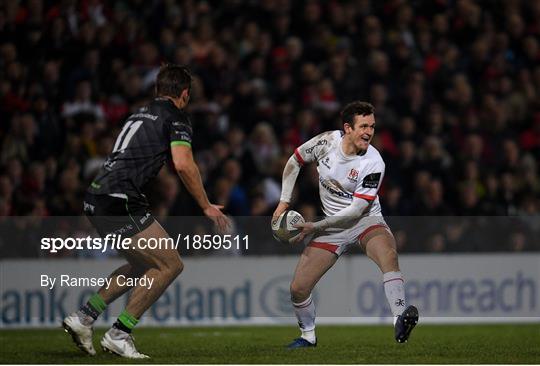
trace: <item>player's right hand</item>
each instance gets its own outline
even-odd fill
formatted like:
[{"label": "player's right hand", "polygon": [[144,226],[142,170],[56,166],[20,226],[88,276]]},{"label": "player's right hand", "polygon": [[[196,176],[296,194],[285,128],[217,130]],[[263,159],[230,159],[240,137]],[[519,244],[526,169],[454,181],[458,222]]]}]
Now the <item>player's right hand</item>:
[{"label": "player's right hand", "polygon": [[287,202],[280,201],[280,202],[274,212],[272,218],[272,222],[278,218],[284,211],[288,209],[289,205]]},{"label": "player's right hand", "polygon": [[228,232],[228,231],[231,226],[231,222],[229,218],[220,210],[225,207],[221,205],[217,205],[211,204],[202,212],[213,221],[217,228],[220,233],[224,233]]},{"label": "player's right hand", "polygon": [[311,222],[304,222],[306,223],[301,223],[293,225],[293,227],[297,228],[302,230],[299,234],[292,238],[291,239],[293,244],[296,244],[301,242],[308,236],[312,234],[316,231],[314,224]]}]

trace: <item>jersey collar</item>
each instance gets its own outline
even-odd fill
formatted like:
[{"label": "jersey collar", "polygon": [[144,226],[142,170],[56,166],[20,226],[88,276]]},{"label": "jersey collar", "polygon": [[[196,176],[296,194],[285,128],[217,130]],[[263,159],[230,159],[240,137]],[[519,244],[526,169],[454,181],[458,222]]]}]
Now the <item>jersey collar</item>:
[{"label": "jersey collar", "polygon": [[172,108],[175,110],[180,110],[182,109],[178,109],[174,103],[168,98],[162,97],[156,97],[155,96],[154,101],[158,102],[162,102],[167,104],[167,106]]}]

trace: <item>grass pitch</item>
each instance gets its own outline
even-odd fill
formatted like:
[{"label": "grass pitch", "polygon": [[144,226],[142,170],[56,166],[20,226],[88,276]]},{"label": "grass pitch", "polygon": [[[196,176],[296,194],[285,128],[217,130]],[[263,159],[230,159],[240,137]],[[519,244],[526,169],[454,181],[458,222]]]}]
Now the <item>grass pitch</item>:
[{"label": "grass pitch", "polygon": [[420,325],[414,330],[408,344],[397,344],[393,338],[392,326],[318,326],[317,331],[319,346],[315,348],[287,351],[284,346],[297,336],[297,328],[290,326],[160,328],[139,328],[134,333],[138,350],[153,357],[146,361],[127,360],[105,353],[98,349],[99,340],[106,329],[98,329],[93,339],[98,353],[95,357],[87,356],[77,349],[63,329],[31,330],[0,330],[0,363],[46,363],[87,364],[138,363],[243,364],[248,363],[263,364],[358,364],[457,363],[475,364],[482,363],[540,363],[540,329],[538,324],[522,325]]}]

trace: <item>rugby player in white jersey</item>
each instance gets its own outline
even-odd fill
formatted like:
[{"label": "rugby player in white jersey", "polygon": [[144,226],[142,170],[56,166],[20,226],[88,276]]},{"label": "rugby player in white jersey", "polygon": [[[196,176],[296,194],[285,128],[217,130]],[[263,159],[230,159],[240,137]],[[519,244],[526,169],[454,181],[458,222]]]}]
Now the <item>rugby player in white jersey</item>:
[{"label": "rugby player in white jersey", "polygon": [[383,273],[382,280],[386,296],[394,317],[395,339],[400,343],[407,341],[410,333],[418,321],[418,312],[415,306],[406,306],[403,278],[399,268],[395,239],[382,216],[380,203],[377,194],[385,172],[385,164],[376,148],[370,145],[375,129],[374,108],[370,103],[356,101],[347,105],[341,112],[343,131],[338,130],[322,133],[297,148],[286,164],[283,174],[281,199],[273,215],[274,219],[288,208],[294,186],[301,167],[306,164],[316,162],[319,175],[319,191],[325,217],[322,221],[304,223],[297,226],[302,229],[295,242],[301,242],[307,237],[314,236],[304,250],[299,260],[290,286],[291,298],[301,331],[301,337],[296,339],[290,344],[288,348],[314,347],[317,343],[315,332],[315,305],[311,295],[313,288],[325,273],[334,265],[341,254],[350,246],[359,245],[378,266]]}]

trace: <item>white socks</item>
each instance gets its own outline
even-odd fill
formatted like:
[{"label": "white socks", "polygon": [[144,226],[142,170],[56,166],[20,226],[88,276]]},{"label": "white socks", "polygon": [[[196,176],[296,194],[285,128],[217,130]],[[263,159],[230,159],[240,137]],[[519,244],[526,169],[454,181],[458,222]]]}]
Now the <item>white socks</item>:
[{"label": "white socks", "polygon": [[[395,321],[396,317],[402,314],[406,307],[406,303],[404,287],[404,281],[401,272],[388,272],[383,274],[383,283],[386,296]],[[301,337],[312,343],[316,343],[315,328],[315,305],[311,294],[305,301],[298,303],[293,303],[294,311],[297,318],[300,329],[302,333]]]},{"label": "white socks", "polygon": [[298,303],[293,303],[294,311],[297,318],[300,329],[302,333],[301,337],[312,343],[316,343],[315,328],[315,305],[312,298],[311,294],[305,301]]},{"label": "white socks", "polygon": [[394,317],[394,325],[397,316],[401,315],[405,309],[406,306],[404,286],[404,281],[401,272],[388,272],[383,274],[383,283],[386,296],[391,310]]}]

